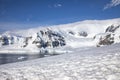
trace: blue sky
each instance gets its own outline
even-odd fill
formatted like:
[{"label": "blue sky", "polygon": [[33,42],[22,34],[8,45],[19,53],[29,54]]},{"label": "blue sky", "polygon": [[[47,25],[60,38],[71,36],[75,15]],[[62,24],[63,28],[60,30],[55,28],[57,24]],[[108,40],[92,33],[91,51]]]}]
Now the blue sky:
[{"label": "blue sky", "polygon": [[33,27],[37,27],[40,25],[49,25],[62,24],[74,22],[84,20],[99,19],[99,20],[116,18],[120,18],[120,0],[0,0],[0,31],[10,30],[17,29],[24,29]]}]

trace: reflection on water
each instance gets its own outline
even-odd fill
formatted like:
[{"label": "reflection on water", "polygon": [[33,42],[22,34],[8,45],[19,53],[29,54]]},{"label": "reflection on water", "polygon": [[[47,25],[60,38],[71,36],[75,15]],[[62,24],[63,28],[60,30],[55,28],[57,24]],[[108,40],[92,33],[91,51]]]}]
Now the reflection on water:
[{"label": "reflection on water", "polygon": [[0,65],[3,64],[16,62],[28,60],[39,58],[44,57],[44,55],[37,54],[33,55],[25,54],[6,54],[2,53],[4,54],[0,54]]}]

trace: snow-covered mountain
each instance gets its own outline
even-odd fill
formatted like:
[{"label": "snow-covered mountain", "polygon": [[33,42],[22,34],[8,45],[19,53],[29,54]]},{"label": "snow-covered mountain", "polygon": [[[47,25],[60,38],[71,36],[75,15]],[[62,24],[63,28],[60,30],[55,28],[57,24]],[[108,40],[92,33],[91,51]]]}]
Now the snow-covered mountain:
[{"label": "snow-covered mountain", "polygon": [[29,52],[36,52],[47,51],[48,53],[52,52],[53,53],[60,52],[65,52],[72,51],[73,47],[75,49],[79,48],[95,46],[93,47],[99,47],[105,45],[110,45],[114,43],[119,43],[120,41],[120,18],[116,18],[118,19],[100,20],[87,20],[73,23],[60,25],[49,26],[41,27],[25,30],[14,31],[10,32],[11,31],[4,32],[4,33],[0,35],[0,52]]},{"label": "snow-covered mountain", "polygon": [[[50,26],[39,28],[26,30],[22,30],[13,32],[6,32],[2,34],[1,33],[0,39],[1,49],[0,47],[0,52],[30,52],[36,52],[49,53],[62,53],[67,52],[66,54],[55,56],[48,57],[32,60],[21,62],[12,63],[3,65],[0,65],[0,79],[3,80],[120,80],[120,28],[120,19],[118,18],[119,19],[103,20],[91,20],[73,23],[69,24],[61,25]],[[105,45],[112,45],[110,46],[103,46]]]}]

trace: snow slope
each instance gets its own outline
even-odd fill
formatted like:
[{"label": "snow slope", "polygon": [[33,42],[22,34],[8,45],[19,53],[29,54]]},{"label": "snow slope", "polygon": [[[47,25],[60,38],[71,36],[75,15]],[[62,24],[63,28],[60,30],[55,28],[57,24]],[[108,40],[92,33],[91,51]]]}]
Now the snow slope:
[{"label": "snow slope", "polygon": [[68,53],[56,56],[47,57],[39,59],[29,61],[21,62],[14,63],[10,64],[1,65],[0,68],[0,80],[120,80],[120,44],[113,44],[115,45],[101,47],[97,48],[93,48],[86,50],[76,50],[76,51],[69,54]]},{"label": "snow slope", "polygon": [[[117,19],[99,20],[88,20],[72,23],[59,25],[40,27],[26,30],[12,31],[8,31],[2,34],[1,33],[0,40],[0,53],[14,53],[12,52],[19,53],[29,53],[27,52],[39,53],[43,51],[47,51],[49,53],[47,54],[58,53],[58,54],[70,52],[72,51],[70,49],[82,48],[91,47],[95,46],[94,47],[98,46],[99,47],[101,46],[110,44],[115,43],[119,43],[120,41],[120,37],[119,31],[120,33],[120,28],[119,28],[114,32],[105,32],[108,27],[112,25],[115,27],[120,25],[120,18],[115,18]],[[114,40],[112,43],[112,38],[114,38]],[[108,36],[109,36],[108,39],[107,36]],[[107,39],[106,41],[106,37]],[[113,34],[113,37],[112,36]]]}]

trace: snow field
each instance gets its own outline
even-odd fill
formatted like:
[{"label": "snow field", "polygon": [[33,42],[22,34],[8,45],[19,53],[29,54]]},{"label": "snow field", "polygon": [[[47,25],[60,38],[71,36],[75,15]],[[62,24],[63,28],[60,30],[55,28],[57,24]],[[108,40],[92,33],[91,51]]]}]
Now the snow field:
[{"label": "snow field", "polygon": [[102,47],[100,48],[92,48],[87,50],[79,51],[79,50],[70,54],[64,54],[56,56],[43,58],[29,61],[22,62],[10,64],[2,65],[0,67],[0,79],[3,80],[120,80],[120,48],[119,50],[120,44],[114,44],[116,45]]}]

